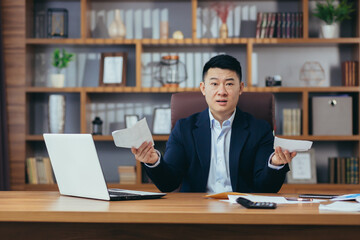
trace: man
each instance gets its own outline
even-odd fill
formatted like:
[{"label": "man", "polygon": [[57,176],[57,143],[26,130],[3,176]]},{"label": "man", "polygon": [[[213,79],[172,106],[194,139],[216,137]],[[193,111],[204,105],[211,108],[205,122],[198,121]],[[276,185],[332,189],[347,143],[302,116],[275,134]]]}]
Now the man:
[{"label": "man", "polygon": [[205,98],[209,108],[177,122],[168,140],[164,157],[154,149],[151,143],[143,143],[138,149],[132,148],[132,152],[137,160],[145,164],[146,171],[151,179],[160,190],[166,192],[173,191],[179,187],[181,192],[225,192],[229,191],[244,192],[278,192],[282,185],[287,171],[289,170],[288,165],[297,152],[284,151],[279,147],[273,151],[273,143],[274,139],[270,125],[265,120],[259,120],[237,108],[238,100],[243,91],[244,84],[241,80],[241,65],[234,57],[227,55],[219,55],[210,59],[203,68],[203,80],[200,84],[200,89]]}]

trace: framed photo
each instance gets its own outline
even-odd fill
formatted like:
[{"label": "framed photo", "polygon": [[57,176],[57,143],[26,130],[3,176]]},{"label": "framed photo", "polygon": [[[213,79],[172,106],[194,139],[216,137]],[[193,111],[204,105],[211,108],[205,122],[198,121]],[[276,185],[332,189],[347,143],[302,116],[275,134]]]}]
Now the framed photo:
[{"label": "framed photo", "polygon": [[125,127],[128,128],[129,128],[135,125],[138,121],[139,117],[136,115],[125,115]]},{"label": "framed photo", "polygon": [[171,130],[171,109],[169,108],[156,108],[154,109],[153,120],[153,134],[170,134]]},{"label": "framed photo", "polygon": [[48,24],[47,25],[48,27],[47,34],[49,38],[67,38],[68,36],[68,11],[67,9],[59,8],[49,8],[47,11]]},{"label": "framed photo", "polygon": [[120,52],[116,53],[102,53],[101,56],[100,73],[99,84],[100,86],[111,85],[125,86],[126,84],[126,71],[127,53],[123,52]]},{"label": "framed photo", "polygon": [[290,164],[290,170],[287,174],[287,182],[290,183],[317,183],[316,167],[315,154],[314,149],[312,149],[306,152],[298,152],[295,158],[293,158]]}]

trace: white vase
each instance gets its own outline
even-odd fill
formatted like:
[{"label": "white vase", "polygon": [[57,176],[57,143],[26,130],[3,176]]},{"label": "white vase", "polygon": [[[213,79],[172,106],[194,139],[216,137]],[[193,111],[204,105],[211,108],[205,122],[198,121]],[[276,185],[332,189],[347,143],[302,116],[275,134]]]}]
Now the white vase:
[{"label": "white vase", "polygon": [[115,11],[115,17],[113,21],[109,26],[108,33],[109,31],[109,36],[112,38],[124,38],[126,34],[126,30],[125,26],[122,21],[119,8],[118,10],[117,8]]},{"label": "white vase", "polygon": [[51,86],[53,87],[60,88],[64,87],[65,79],[65,75],[63,74],[51,74]]},{"label": "white vase", "polygon": [[48,109],[48,120],[49,132],[52,133],[62,133],[64,132],[65,120],[65,96],[56,94],[52,94],[49,96]]},{"label": "white vase", "polygon": [[321,37],[324,38],[339,38],[339,23],[334,23],[330,25],[328,24],[322,23],[321,26]]}]

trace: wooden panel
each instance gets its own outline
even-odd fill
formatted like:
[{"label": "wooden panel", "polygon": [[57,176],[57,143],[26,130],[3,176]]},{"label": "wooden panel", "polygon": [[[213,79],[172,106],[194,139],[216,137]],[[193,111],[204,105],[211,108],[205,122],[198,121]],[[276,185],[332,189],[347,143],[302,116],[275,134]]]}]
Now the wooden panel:
[{"label": "wooden panel", "polygon": [[5,76],[7,88],[7,105],[8,121],[9,139],[10,179],[11,189],[22,189],[24,182],[24,169],[25,147],[25,94],[24,96],[25,63],[25,1],[15,0],[3,0],[1,3],[1,8],[3,20],[1,28],[3,33],[4,43]]},{"label": "wooden panel", "polygon": [[309,0],[302,0],[302,4],[303,18],[303,38],[307,39],[309,36]]},{"label": "wooden panel", "polygon": [[228,225],[214,224],[210,225],[202,224],[133,224],[76,223],[14,223],[6,222],[0,224],[0,230],[3,236],[7,239],[26,239],[30,236],[34,239],[43,239],[44,235],[48,239],[59,240],[82,239],[107,239],[111,240],[116,239],[168,239],[181,240],[185,239],[189,240],[196,239],[219,239],[236,240],[240,239],[283,240],[294,239],[298,240],[309,239],[324,239],[328,240],[349,239],[356,239],[359,235],[359,230],[357,226],[330,226],[332,227],[302,225],[298,226],[283,226],[259,225],[255,226],[247,225]]},{"label": "wooden panel", "polygon": [[142,55],[143,49],[141,44],[137,43],[136,46],[136,79],[136,87],[139,88],[142,86],[142,79],[141,81],[142,73]]}]

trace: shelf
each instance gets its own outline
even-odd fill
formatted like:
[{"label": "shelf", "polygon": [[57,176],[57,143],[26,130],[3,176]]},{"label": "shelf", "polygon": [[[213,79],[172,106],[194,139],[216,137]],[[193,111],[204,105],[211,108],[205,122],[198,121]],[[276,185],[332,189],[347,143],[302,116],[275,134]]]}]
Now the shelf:
[{"label": "shelf", "polygon": [[[108,188],[112,188],[127,189],[133,190],[144,191],[159,192],[155,185],[151,184],[124,184],[114,183],[111,183],[107,184]],[[34,191],[58,191],[58,187],[57,184],[25,184],[25,189],[23,190]]]},{"label": "shelf", "polygon": [[[113,141],[113,137],[110,135],[104,135],[102,136],[97,135],[93,136],[94,141]],[[26,141],[42,141],[44,140],[42,135],[26,135]],[[167,141],[169,136],[170,135],[153,135],[153,140],[156,141]]]},{"label": "shelf", "polygon": [[[110,135],[105,135],[103,136],[93,136],[94,140],[97,141],[113,141],[113,137]],[[170,135],[154,135],[152,136],[154,141],[167,141],[169,136]]]},{"label": "shelf", "polygon": [[[350,193],[359,193],[359,185],[355,184],[284,184],[281,189],[279,193],[296,193],[300,194],[305,193],[329,193],[329,192],[341,194]],[[151,184],[130,184],[124,185],[117,183],[107,183],[108,188],[115,188],[137,190],[142,191],[146,191],[159,192],[155,185]],[[36,191],[58,191],[57,184],[25,184],[25,190]]]},{"label": "shelf", "polygon": [[260,44],[264,45],[269,44],[295,44],[297,45],[302,44],[306,45],[313,44],[356,44],[360,43],[360,39],[356,38],[338,38],[334,39],[312,38],[294,38],[290,39],[276,38],[267,38],[263,39],[251,38],[229,38],[225,39],[217,38],[211,38],[207,39],[203,38],[199,39],[198,38],[190,39],[192,38],[184,39],[137,39],[96,39],[92,38],[76,39],[61,39],[39,38],[26,38],[26,45],[50,45],[54,44],[87,45],[112,45],[116,44],[131,45],[141,44],[146,45],[202,45],[207,44],[211,45],[234,44]]},{"label": "shelf", "polygon": [[318,194],[325,193],[329,194],[330,193],[344,194],[353,193],[359,193],[360,188],[358,184],[284,184],[279,192],[282,193],[295,193],[302,194],[313,193]]},{"label": "shelf", "polygon": [[[171,93],[193,91],[197,92],[201,90],[198,88],[191,88],[169,87],[153,87],[149,88],[133,87],[111,87],[108,86],[104,87],[81,87],[63,88],[41,87],[27,87],[25,90],[26,93],[56,93],[56,92],[60,93],[64,92],[75,93],[79,93],[83,91],[87,93]],[[245,87],[244,90],[246,92],[271,92],[275,93],[284,92],[292,93],[313,92],[360,92],[360,87],[349,87],[338,86],[334,87]]]},{"label": "shelf", "polygon": [[[287,136],[277,135],[277,137],[289,139],[305,140],[316,141],[360,141],[360,135],[346,136],[302,136],[304,135],[298,136]],[[99,136],[95,135],[97,136],[93,136],[95,142],[96,141],[113,141],[113,137],[111,135],[107,135]],[[41,135],[26,135],[26,141],[43,141],[43,136]],[[170,135],[153,135],[154,142],[155,141],[167,141],[169,136]]]},{"label": "shelf", "polygon": [[27,87],[25,90],[26,93],[46,93],[50,92],[51,93],[79,93],[85,88],[79,87],[69,87],[61,88],[43,87]]},{"label": "shelf", "polygon": [[303,140],[318,141],[360,141],[360,135],[344,136],[302,136],[304,135],[298,136],[287,136],[277,135],[277,137],[289,139]]}]

